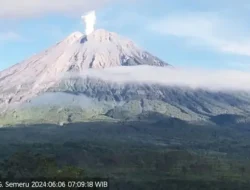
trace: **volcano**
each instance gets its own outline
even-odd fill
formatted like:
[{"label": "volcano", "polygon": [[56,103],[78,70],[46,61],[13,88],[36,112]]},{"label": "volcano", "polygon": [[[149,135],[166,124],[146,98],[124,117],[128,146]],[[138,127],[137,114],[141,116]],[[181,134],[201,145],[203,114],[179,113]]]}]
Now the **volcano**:
[{"label": "volcano", "polygon": [[[187,88],[159,85],[161,84],[153,84],[149,82],[139,83],[131,79],[129,83],[119,83],[119,81],[111,81],[102,79],[117,75],[129,78],[129,71],[142,70],[142,66],[150,67],[149,70],[163,67],[174,69],[174,67],[139,47],[132,41],[113,32],[111,32],[101,29],[99,29],[86,36],[80,32],[74,32],[63,40],[55,45],[10,68],[0,72],[0,105],[1,111],[0,120],[0,124],[21,123],[59,123],[95,120],[135,120],[149,118],[158,118],[158,116],[175,117],[183,120],[194,121],[216,121],[215,117],[227,114],[237,115],[237,121],[248,116],[250,108],[250,95],[246,95],[223,92],[212,92],[200,89],[196,90]],[[150,81],[150,72],[149,72],[147,81]]]},{"label": "volcano", "polygon": [[47,90],[58,82],[58,77],[71,72],[81,72],[87,69],[101,69],[119,66],[148,65],[157,66],[167,66],[169,65],[147,52],[137,47],[132,41],[118,35],[118,34],[101,29],[99,29],[87,36],[79,32],[74,32],[63,40],[50,48],[4,71],[0,72],[0,104],[7,103],[6,104],[23,102]]}]

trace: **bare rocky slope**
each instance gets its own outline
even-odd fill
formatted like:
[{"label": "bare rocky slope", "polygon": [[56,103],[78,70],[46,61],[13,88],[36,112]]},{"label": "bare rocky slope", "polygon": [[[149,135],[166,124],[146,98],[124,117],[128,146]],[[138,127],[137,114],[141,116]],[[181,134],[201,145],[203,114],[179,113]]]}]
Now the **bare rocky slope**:
[{"label": "bare rocky slope", "polygon": [[[164,116],[177,118],[189,121],[211,121],[216,122],[229,117],[237,117],[235,122],[245,121],[249,114],[250,108],[250,97],[249,93],[237,92],[214,92],[202,89],[195,89],[162,85],[150,83],[139,83],[135,81],[123,83],[115,80],[104,80],[103,75],[121,75],[121,72],[102,72],[102,70],[112,68],[118,68],[124,71],[125,68],[131,67],[135,70],[140,71],[140,65],[146,65],[152,67],[168,67],[172,69],[171,66],[147,52],[139,48],[131,41],[122,37],[117,34],[100,29],[87,36],[79,32],[75,32],[59,43],[52,47],[4,71],[0,72],[0,105],[1,111],[0,120],[0,124],[33,123],[60,123],[93,120],[119,121],[120,120],[156,118]],[[124,78],[128,78],[130,75],[123,72]],[[150,72],[148,76],[150,81]]]},{"label": "bare rocky slope", "polygon": [[62,41],[54,46],[4,71],[0,72],[0,104],[6,104],[23,102],[46,91],[60,80],[62,76],[70,72],[81,72],[90,68],[95,69],[99,69],[119,66],[148,65],[163,66],[167,64],[155,57],[139,48],[131,41],[119,36],[115,33],[110,32],[100,29],[87,36],[86,36],[79,32],[72,33],[72,34]]}]

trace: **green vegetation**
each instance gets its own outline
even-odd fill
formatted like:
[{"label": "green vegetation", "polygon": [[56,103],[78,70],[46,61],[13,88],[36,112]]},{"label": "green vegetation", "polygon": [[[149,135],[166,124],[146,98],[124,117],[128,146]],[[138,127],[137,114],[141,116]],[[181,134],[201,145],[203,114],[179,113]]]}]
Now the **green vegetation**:
[{"label": "green vegetation", "polygon": [[66,106],[68,107],[53,106],[49,107],[45,106],[44,107],[40,106],[41,107],[35,107],[21,108],[16,110],[12,110],[7,112],[0,115],[0,125],[7,125],[30,124],[42,124],[46,123],[55,124],[61,124],[73,122],[82,122],[100,120],[100,119],[104,121],[107,120],[111,120],[112,122],[112,119],[107,117],[103,115],[98,115],[103,112],[101,108],[97,109],[98,108],[85,110],[78,106]]},{"label": "green vegetation", "polygon": [[169,189],[173,190],[200,189],[208,190],[213,189],[249,189],[250,167],[250,152],[248,151],[250,146],[249,131],[247,126],[233,126],[229,127],[209,126],[197,126],[189,124],[177,119],[163,119],[156,122],[132,122],[110,123],[78,123],[65,125],[64,127],[50,125],[24,126],[20,126],[13,128],[4,128],[0,129],[0,135],[1,141],[0,145],[1,171],[1,177],[56,177],[110,177],[111,189],[129,189],[133,190],[142,189]]},{"label": "green vegetation", "polygon": [[93,121],[106,121],[129,120],[138,120],[138,117],[142,118],[147,117],[143,115],[151,112],[161,114],[164,116],[169,116],[185,120],[190,121],[190,120],[209,119],[209,117],[205,117],[199,114],[195,113],[188,109],[184,108],[178,108],[168,103],[158,100],[154,100],[142,99],[140,100],[134,100],[124,101],[123,103],[115,105],[114,103],[106,101],[96,102],[92,103],[91,107],[84,107],[79,101],[78,105],[75,103],[71,105],[65,104],[64,106],[60,105],[54,105],[52,102],[51,105],[46,104],[42,105],[28,105],[15,109],[11,109],[4,113],[0,114],[0,125],[6,125],[29,124],[39,124],[48,123],[52,124],[71,123]]},{"label": "green vegetation", "polygon": [[39,154],[35,154],[28,152],[17,152],[1,163],[1,177],[6,179],[10,178],[11,179],[17,179],[21,178],[26,179],[35,177],[38,178],[45,178],[43,177],[52,178],[57,178],[74,177],[78,178],[83,176],[83,170],[79,168],[73,166],[69,166],[65,165],[66,166],[59,167],[56,162],[55,159],[48,156],[44,156]]}]

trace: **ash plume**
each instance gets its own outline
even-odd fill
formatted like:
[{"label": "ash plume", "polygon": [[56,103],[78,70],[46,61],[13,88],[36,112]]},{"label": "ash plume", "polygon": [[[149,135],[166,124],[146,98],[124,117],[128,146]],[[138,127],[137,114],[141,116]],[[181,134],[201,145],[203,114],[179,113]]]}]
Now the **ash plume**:
[{"label": "ash plume", "polygon": [[85,23],[85,34],[87,35],[91,34],[94,30],[94,28],[96,21],[96,16],[95,11],[91,11],[82,16],[82,18]]}]

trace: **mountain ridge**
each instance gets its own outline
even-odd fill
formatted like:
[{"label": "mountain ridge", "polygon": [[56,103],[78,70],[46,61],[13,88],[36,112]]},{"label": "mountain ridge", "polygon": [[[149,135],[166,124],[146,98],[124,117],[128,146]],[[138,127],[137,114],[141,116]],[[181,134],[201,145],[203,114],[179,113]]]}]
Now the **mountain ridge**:
[{"label": "mountain ridge", "polygon": [[[187,87],[163,85],[155,83],[150,72],[157,69],[172,69],[173,67],[147,52],[139,48],[131,41],[119,36],[118,34],[99,29],[87,36],[79,32],[75,32],[70,35],[60,42],[44,51],[0,73],[0,106],[2,114],[0,114],[0,123],[6,124],[16,122],[37,122],[46,120],[53,123],[78,122],[97,119],[110,121],[137,119],[141,118],[145,119],[152,112],[188,121],[206,121],[210,122],[211,118],[225,114],[238,115],[244,117],[248,117],[250,108],[250,92],[243,95],[239,93],[212,91],[201,89],[194,89]],[[146,71],[147,76],[139,74]],[[136,79],[144,76],[142,81]],[[143,66],[151,67],[145,70]],[[123,82],[125,78],[128,82]]]},{"label": "mountain ridge", "polygon": [[[115,33],[100,29],[87,36],[79,32],[74,32],[60,42],[44,51],[35,55],[24,61],[15,65],[10,68],[0,72],[0,89],[1,87],[0,103],[7,99],[7,102],[15,100],[18,101],[26,100],[46,90],[57,83],[63,73],[72,72],[79,72],[90,68],[99,69],[127,65],[139,65],[148,64],[160,66],[164,66],[165,63],[157,58],[138,48],[131,40],[124,39]],[[19,96],[20,92],[24,92],[29,90],[29,95],[23,94]],[[152,60],[156,63],[150,61]]]}]

